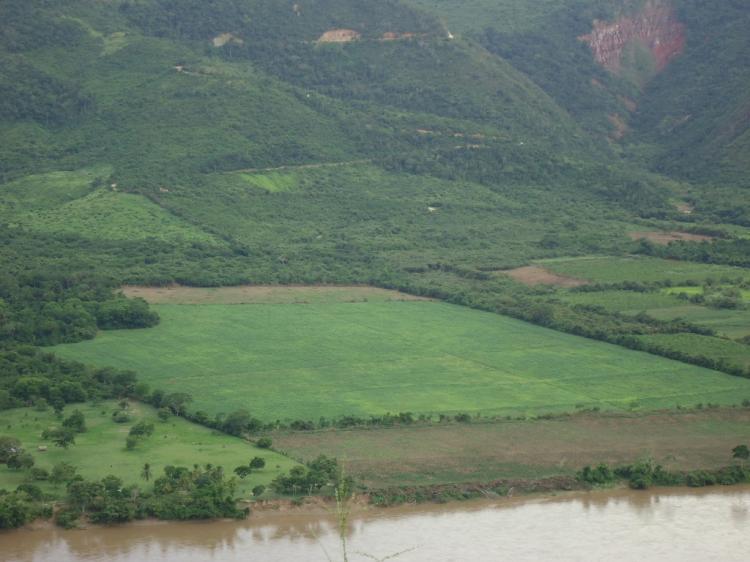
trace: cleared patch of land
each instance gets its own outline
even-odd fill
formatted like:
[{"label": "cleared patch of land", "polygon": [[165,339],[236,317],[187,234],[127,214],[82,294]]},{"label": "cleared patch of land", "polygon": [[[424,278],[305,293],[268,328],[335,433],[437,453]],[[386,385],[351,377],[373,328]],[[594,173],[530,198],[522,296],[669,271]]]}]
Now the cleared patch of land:
[{"label": "cleared patch of land", "polygon": [[510,270],[499,272],[510,277],[519,282],[529,286],[544,285],[553,285],[567,288],[581,286],[590,283],[585,280],[556,274],[540,266],[527,266]]},{"label": "cleared patch of land", "polygon": [[671,242],[678,241],[691,241],[698,242],[715,240],[715,238],[711,236],[675,231],[663,232],[665,231],[648,231],[644,232],[631,232],[627,235],[634,240],[639,240],[644,239],[659,245],[667,245]]},{"label": "cleared patch of land", "polygon": [[[238,488],[242,497],[250,497],[252,488],[260,483],[266,485],[279,473],[287,471],[297,463],[286,457],[266,449],[260,449],[238,438],[232,437],[189,422],[179,417],[171,417],[166,421],[160,421],[152,407],[138,403],[131,403],[128,408],[131,418],[131,422],[119,424],[112,421],[112,412],[119,407],[113,401],[95,405],[89,404],[68,405],[63,415],[68,415],[77,408],[85,415],[87,431],[76,435],[75,444],[64,450],[41,438],[41,433],[51,426],[59,427],[60,421],[50,409],[42,412],[29,408],[0,411],[0,435],[11,435],[21,440],[23,447],[35,457],[35,466],[49,470],[59,462],[71,463],[84,478],[98,479],[110,474],[120,477],[125,483],[144,485],[141,474],[144,463],[150,463],[154,477],[160,476],[167,465],[186,466],[209,463],[222,466],[228,474],[237,466],[247,464],[255,456],[265,458],[266,467],[239,481]],[[131,426],[142,420],[154,424],[155,432],[132,450],[126,450],[125,441]],[[24,481],[26,473],[9,469],[4,464],[0,468],[0,489],[13,489]],[[64,486],[57,489],[50,484],[42,483],[45,489],[56,494],[64,493]],[[48,451],[38,452],[38,446],[46,446]]]},{"label": "cleared patch of land", "polygon": [[139,297],[153,304],[291,304],[376,302],[399,301],[423,301],[428,299],[396,291],[367,286],[253,286],[249,285],[213,288],[202,288],[174,285],[165,287],[124,286],[121,291],[128,297]]},{"label": "cleared patch of land", "polygon": [[652,409],[707,402],[731,404],[750,396],[750,381],[651,355],[535,326],[515,319],[440,302],[367,302],[299,305],[154,305],[163,321],[152,329],[101,332],[97,339],[53,348],[59,355],[95,365],[133,369],[153,388],[191,393],[194,398],[192,408],[214,414],[245,408],[262,420],[308,420],[353,414],[363,416],[389,412],[514,414],[572,411],[578,406],[596,406],[609,410]]},{"label": "cleared patch of land", "polygon": [[278,448],[297,458],[310,459],[322,452],[343,459],[347,471],[374,487],[404,484],[425,484],[468,481],[487,481],[500,478],[537,478],[571,474],[585,465],[603,462],[614,464],[629,463],[647,455],[666,467],[682,470],[719,467],[732,463],[731,448],[750,440],[750,409],[723,409],[631,416],[581,415],[553,420],[520,421],[399,427],[390,429],[340,430],[309,433],[276,433],[273,440]]}]

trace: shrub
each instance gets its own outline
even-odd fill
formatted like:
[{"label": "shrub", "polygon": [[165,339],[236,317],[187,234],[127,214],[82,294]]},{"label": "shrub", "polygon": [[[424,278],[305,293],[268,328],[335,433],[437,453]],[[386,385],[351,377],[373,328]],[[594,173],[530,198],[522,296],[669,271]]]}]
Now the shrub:
[{"label": "shrub", "polygon": [[267,437],[262,437],[257,440],[256,445],[257,447],[265,449],[268,449],[272,447],[272,442],[271,438]]},{"label": "shrub", "polygon": [[55,518],[55,523],[59,526],[65,529],[70,529],[77,528],[78,526],[79,513],[73,509],[66,508],[58,512]]},{"label": "shrub", "polygon": [[131,418],[127,411],[123,410],[118,410],[113,413],[112,418],[115,423],[125,423],[129,422]]},{"label": "shrub", "polygon": [[38,481],[45,481],[49,479],[50,475],[46,469],[42,468],[35,468],[37,467],[31,469],[30,475],[33,480]]}]

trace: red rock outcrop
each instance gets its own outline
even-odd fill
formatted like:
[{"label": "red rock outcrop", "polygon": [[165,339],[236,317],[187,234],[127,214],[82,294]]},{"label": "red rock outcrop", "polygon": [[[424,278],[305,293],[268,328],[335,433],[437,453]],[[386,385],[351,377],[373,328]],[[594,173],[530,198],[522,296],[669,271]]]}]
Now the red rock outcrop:
[{"label": "red rock outcrop", "polygon": [[623,16],[612,22],[594,21],[594,27],[590,34],[578,38],[589,44],[596,61],[614,73],[621,71],[621,62],[623,51],[634,42],[638,42],[647,47],[652,54],[657,72],[663,70],[672,59],[683,52],[685,45],[685,26],[678,20],[674,9],[668,2],[661,0],[649,0],[640,12],[633,16]]}]

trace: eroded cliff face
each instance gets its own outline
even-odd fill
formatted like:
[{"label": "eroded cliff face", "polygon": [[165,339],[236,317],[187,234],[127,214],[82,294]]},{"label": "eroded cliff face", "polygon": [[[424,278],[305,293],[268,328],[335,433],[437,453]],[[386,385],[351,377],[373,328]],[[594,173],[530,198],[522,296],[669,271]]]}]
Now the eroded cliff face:
[{"label": "eroded cliff face", "polygon": [[674,8],[667,0],[649,0],[637,14],[630,16],[623,16],[612,22],[594,21],[592,33],[578,38],[589,45],[596,61],[612,72],[619,74],[623,71],[624,55],[630,47],[639,45],[646,48],[653,58],[655,72],[661,72],[671,60],[683,52],[685,45],[685,27],[677,18]]}]

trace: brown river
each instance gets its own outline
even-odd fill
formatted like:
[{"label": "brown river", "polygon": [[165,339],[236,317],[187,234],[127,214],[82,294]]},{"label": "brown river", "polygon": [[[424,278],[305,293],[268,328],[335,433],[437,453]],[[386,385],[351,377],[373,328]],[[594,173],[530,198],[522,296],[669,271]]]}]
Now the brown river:
[{"label": "brown river", "polygon": [[[544,499],[526,499],[368,510],[352,516],[348,537],[348,561],[391,560],[399,562],[482,561],[559,561],[576,560],[637,561],[750,561],[750,487],[715,488],[693,491],[685,489],[642,492],[622,491],[596,492]],[[241,522],[181,523],[142,522],[119,527],[64,531],[49,527],[0,533],[0,561],[5,562],[28,561],[51,562],[88,561],[127,562],[340,561],[344,559],[333,518],[317,513],[258,513]]]}]

